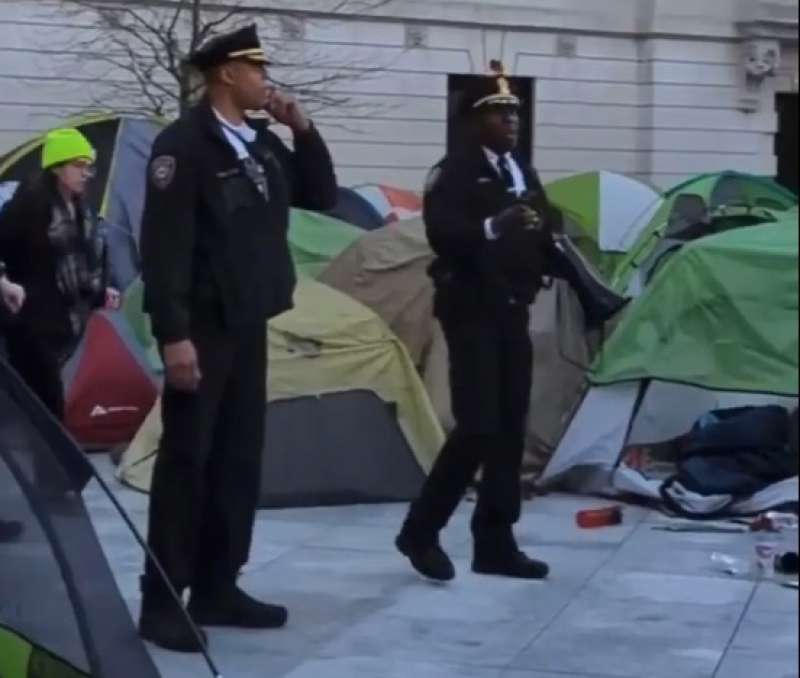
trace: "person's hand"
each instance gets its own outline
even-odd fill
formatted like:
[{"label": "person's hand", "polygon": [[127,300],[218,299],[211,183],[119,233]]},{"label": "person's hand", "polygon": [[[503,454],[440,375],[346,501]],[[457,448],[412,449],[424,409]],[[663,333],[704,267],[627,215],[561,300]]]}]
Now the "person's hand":
[{"label": "person's hand", "polygon": [[302,133],[308,131],[311,125],[310,121],[299,102],[292,96],[277,89],[272,89],[269,94],[267,102],[265,106],[266,110],[278,123],[286,125],[296,132]]},{"label": "person's hand", "polygon": [[538,214],[532,209],[526,205],[518,204],[509,208],[502,212],[492,220],[492,230],[498,237],[502,237],[507,234],[533,229],[539,225],[541,220]]},{"label": "person's hand", "polygon": [[199,366],[198,356],[193,343],[189,340],[186,340],[165,345],[163,349],[167,383],[175,390],[192,393],[198,390],[202,376]]},{"label": "person's hand", "polygon": [[119,310],[121,306],[121,296],[120,291],[112,287],[106,288],[105,301],[105,308],[108,310]]},{"label": "person's hand", "polygon": [[25,290],[22,286],[13,283],[5,277],[0,279],[0,299],[12,314],[18,314],[24,305],[26,298],[26,294]]}]

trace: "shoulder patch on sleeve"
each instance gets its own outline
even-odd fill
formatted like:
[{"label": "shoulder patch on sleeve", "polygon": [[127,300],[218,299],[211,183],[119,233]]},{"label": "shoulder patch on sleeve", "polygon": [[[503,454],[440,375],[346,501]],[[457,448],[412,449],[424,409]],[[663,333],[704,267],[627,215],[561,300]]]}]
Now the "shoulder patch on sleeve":
[{"label": "shoulder patch on sleeve", "polygon": [[436,186],[441,178],[442,174],[442,168],[439,166],[435,166],[430,172],[427,177],[424,190],[426,194],[430,193]]},{"label": "shoulder patch on sleeve", "polygon": [[150,168],[150,179],[153,185],[160,190],[164,190],[170,186],[174,178],[177,167],[177,161],[175,156],[167,155],[162,155],[151,161]]}]

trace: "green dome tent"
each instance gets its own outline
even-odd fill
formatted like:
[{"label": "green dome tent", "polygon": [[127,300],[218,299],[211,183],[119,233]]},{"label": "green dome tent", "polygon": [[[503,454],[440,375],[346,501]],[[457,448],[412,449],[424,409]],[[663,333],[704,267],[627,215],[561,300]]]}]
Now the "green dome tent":
[{"label": "green dome tent", "polygon": [[733,228],[776,221],[780,214],[797,206],[798,197],[771,179],[734,172],[701,175],[677,186],[666,193],[661,203],[631,228],[640,234],[626,257],[619,264],[612,278],[612,284],[618,290],[638,295],[646,284],[661,255],[678,244]]},{"label": "green dome tent", "polygon": [[[665,443],[686,434],[700,417],[714,409],[775,404],[791,409],[798,406],[798,232],[797,211],[789,211],[777,222],[733,230],[696,240],[684,246],[662,266],[607,341],[588,376],[590,387],[542,478],[543,484],[566,478],[583,491],[617,490],[636,493],[659,501],[660,481],[625,463],[628,449]],[[762,498],[754,497],[733,507],[734,512],[758,511],[798,497],[796,477]]]},{"label": "green dome tent", "polygon": [[720,390],[794,395],[798,393],[798,223],[789,216],[777,223],[745,228],[709,237],[687,244],[681,252],[665,263],[647,290],[620,323],[603,348],[589,378],[593,384],[599,385],[651,379],[689,384]]},{"label": "green dome tent", "polygon": [[584,173],[567,177],[548,184],[545,189],[550,201],[562,211],[567,219],[577,227],[576,243],[602,274],[609,277],[639,235],[634,226],[638,223],[645,225],[644,216],[651,213],[661,202],[661,195],[648,185],[626,176],[606,171]]}]

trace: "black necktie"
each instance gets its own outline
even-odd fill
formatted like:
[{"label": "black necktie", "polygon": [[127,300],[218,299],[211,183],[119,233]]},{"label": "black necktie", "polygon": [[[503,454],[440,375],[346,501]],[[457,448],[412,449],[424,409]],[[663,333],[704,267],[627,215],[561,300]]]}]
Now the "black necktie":
[{"label": "black necktie", "polygon": [[501,176],[507,188],[508,192],[516,193],[516,186],[513,175],[510,169],[508,158],[508,156],[499,156],[497,166]]}]

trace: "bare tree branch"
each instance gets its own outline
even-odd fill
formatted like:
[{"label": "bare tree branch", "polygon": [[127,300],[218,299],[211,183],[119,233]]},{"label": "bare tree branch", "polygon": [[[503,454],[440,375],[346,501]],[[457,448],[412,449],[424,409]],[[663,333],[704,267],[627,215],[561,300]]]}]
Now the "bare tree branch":
[{"label": "bare tree branch", "polygon": [[[94,81],[92,101],[160,115],[168,115],[185,109],[196,97],[201,88],[196,77],[186,65],[186,59],[198,46],[222,32],[236,28],[245,21],[260,19],[283,21],[288,17],[301,22],[307,19],[303,12],[288,12],[284,9],[257,9],[245,0],[167,0],[144,2],[112,0],[60,0],[63,10],[91,31],[91,37],[73,41],[70,50],[79,69],[93,70],[104,64],[111,70],[105,76]],[[348,82],[358,81],[384,70],[369,61],[344,57],[335,59],[321,54],[313,54],[301,40],[288,40],[280,52],[270,76],[277,85],[295,93],[312,112],[353,107],[354,111],[362,112],[371,107],[354,97],[337,94],[336,90]],[[393,0],[331,0],[331,5],[323,10],[327,14],[355,15],[370,12],[388,4]]]}]

